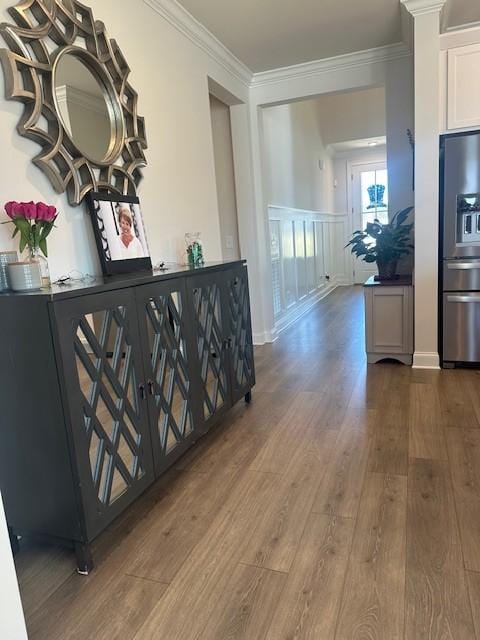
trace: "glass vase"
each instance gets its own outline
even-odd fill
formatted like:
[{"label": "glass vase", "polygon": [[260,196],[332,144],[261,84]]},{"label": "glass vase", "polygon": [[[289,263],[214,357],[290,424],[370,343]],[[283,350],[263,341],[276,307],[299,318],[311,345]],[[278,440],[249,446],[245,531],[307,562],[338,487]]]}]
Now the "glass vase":
[{"label": "glass vase", "polygon": [[203,247],[200,239],[200,235],[199,231],[194,233],[189,233],[185,234],[185,240],[187,247],[186,249],[188,266],[192,267],[199,267],[204,264]]},{"label": "glass vase", "polygon": [[48,260],[41,251],[39,247],[33,247],[27,246],[24,252],[23,257],[24,262],[35,262],[39,264],[42,281],[42,287],[51,287],[51,281]]}]

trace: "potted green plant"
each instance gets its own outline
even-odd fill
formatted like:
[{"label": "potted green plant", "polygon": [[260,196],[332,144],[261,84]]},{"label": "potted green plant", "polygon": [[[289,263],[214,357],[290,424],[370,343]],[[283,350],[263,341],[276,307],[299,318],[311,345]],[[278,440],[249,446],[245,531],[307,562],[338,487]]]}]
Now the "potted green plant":
[{"label": "potted green plant", "polygon": [[381,280],[393,280],[396,276],[397,262],[401,257],[410,253],[414,246],[410,242],[410,235],[414,223],[406,224],[407,218],[414,207],[409,207],[396,213],[388,224],[383,224],[377,219],[368,223],[363,231],[359,230],[355,231],[352,238],[344,248],[351,247],[352,254],[368,263],[377,263],[379,273],[376,279]]}]

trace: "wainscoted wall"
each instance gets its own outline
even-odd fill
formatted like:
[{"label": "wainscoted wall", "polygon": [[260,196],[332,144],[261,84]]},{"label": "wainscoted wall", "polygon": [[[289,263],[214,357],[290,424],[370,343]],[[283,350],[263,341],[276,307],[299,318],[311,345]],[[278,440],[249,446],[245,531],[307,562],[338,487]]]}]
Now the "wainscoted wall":
[{"label": "wainscoted wall", "polygon": [[338,286],[353,284],[351,255],[344,248],[349,236],[349,214],[327,213],[269,205],[269,217],[275,333],[279,332],[303,314],[322,298]]}]

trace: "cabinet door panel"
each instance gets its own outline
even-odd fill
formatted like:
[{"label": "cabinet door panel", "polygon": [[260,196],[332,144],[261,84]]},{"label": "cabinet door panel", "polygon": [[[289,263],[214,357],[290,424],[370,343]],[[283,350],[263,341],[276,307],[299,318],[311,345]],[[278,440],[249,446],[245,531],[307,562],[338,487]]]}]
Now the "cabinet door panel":
[{"label": "cabinet door panel", "polygon": [[231,405],[230,379],[227,354],[225,348],[228,307],[223,272],[207,273],[192,277],[187,280],[188,293],[190,297],[193,314],[193,331],[196,344],[197,374],[201,390],[204,430],[210,428],[217,419],[226,412]]},{"label": "cabinet door panel", "polygon": [[54,304],[63,371],[63,382],[74,453],[74,465],[79,478],[88,539],[92,539],[153,481],[153,464],[146,406],[142,385],[144,378],[134,294],[130,289],[78,298]]},{"label": "cabinet door panel", "polygon": [[233,402],[237,401],[248,392],[255,383],[254,358],[251,325],[250,306],[247,267],[241,266],[226,273],[226,289],[228,297],[229,349],[231,368],[231,382],[233,398]]},{"label": "cabinet door panel", "polygon": [[156,475],[158,475],[175,461],[198,436],[199,421],[196,400],[198,392],[193,381],[191,359],[195,357],[195,347],[188,321],[191,317],[186,301],[186,292],[184,282],[178,279],[173,281],[144,286],[138,289],[137,293],[142,343],[147,365],[147,385],[149,393],[149,410]]}]

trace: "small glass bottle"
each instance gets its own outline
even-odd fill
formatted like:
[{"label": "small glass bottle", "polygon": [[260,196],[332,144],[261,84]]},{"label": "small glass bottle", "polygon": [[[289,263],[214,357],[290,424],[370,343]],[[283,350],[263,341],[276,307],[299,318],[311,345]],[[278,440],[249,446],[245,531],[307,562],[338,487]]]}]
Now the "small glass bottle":
[{"label": "small glass bottle", "polygon": [[202,243],[200,237],[201,236],[200,232],[196,232],[192,233],[185,233],[185,241],[187,246],[186,250],[187,256],[187,261],[189,266],[194,268],[202,266],[204,263],[203,248]]}]

